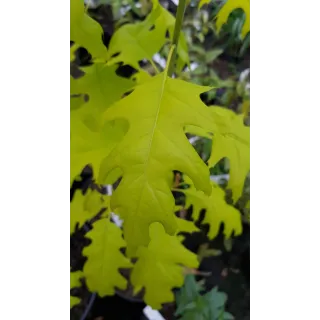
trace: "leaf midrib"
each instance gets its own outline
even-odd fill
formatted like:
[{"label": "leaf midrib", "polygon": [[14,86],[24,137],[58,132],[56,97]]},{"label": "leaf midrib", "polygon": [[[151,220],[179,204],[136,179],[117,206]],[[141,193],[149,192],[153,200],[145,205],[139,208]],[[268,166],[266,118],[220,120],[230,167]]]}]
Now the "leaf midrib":
[{"label": "leaf midrib", "polygon": [[[163,80],[161,86],[160,94],[159,98],[157,114],[156,115],[152,132],[148,148],[148,154],[145,162],[144,163],[144,168],[143,177],[147,176],[147,172],[146,172],[150,162],[152,145],[156,129],[158,123],[161,106],[164,93],[165,89],[165,85],[167,81],[167,68],[164,72],[163,76]],[[148,179],[146,179],[146,183],[141,190],[139,197],[137,208],[139,208],[141,204],[142,196],[143,192],[145,188],[148,183]]]}]

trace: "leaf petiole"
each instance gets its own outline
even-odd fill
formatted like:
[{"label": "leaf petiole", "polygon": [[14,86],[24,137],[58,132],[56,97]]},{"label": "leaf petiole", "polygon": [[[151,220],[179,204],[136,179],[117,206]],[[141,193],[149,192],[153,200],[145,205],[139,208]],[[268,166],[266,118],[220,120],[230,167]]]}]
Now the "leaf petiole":
[{"label": "leaf petiole", "polygon": [[[177,12],[173,38],[172,45],[175,49],[177,48],[181,29],[185,11],[187,5],[187,1],[185,0],[180,0],[178,6]],[[174,50],[173,54],[172,59],[169,60],[170,56],[170,54],[168,58],[168,66],[169,64],[168,71],[168,76],[171,77],[173,73],[174,69],[174,62],[176,55],[176,50]]]}]

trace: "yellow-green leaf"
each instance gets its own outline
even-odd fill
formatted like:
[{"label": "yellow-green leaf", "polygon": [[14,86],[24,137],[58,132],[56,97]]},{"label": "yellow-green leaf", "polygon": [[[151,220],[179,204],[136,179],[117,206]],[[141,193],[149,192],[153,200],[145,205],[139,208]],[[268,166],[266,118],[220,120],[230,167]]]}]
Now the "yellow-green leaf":
[{"label": "yellow-green leaf", "polygon": [[133,269],[131,276],[131,280],[136,292],[145,287],[144,301],[154,309],[161,309],[161,304],[174,301],[174,296],[172,292],[173,288],[182,286],[184,281],[183,271],[183,267],[198,268],[198,263],[197,256],[183,247],[177,238],[166,234],[163,226],[160,223],[156,222],[150,225],[150,242],[148,247],[140,247],[137,252],[138,260]]},{"label": "yellow-green leaf", "polygon": [[212,192],[209,197],[201,191],[196,190],[188,177],[185,177],[186,183],[190,184],[190,189],[179,190],[186,194],[186,208],[193,204],[193,211],[192,216],[194,221],[198,220],[202,209],[206,209],[205,217],[203,221],[204,224],[209,224],[209,228],[208,237],[213,240],[218,234],[221,223],[224,223],[224,234],[226,238],[230,237],[233,231],[236,236],[242,233],[241,215],[239,211],[232,206],[227,204],[225,200],[225,193],[216,183],[212,182]]},{"label": "yellow-green leaf", "polygon": [[102,41],[103,30],[100,24],[94,20],[85,13],[84,6],[84,0],[71,0],[70,15],[70,40],[75,42],[78,45],[87,49],[93,58],[106,59],[107,55],[107,50]]},{"label": "yellow-green leaf", "polygon": [[210,107],[215,124],[218,126],[218,133],[215,134],[213,138],[211,154],[208,163],[211,168],[223,158],[228,158],[230,163],[230,178],[227,186],[232,190],[234,201],[237,201],[241,195],[246,177],[250,169],[250,129],[243,124],[243,115],[236,115],[233,111],[220,107]]},{"label": "yellow-green leaf", "polygon": [[152,78],[150,74],[144,70],[143,69],[139,69],[139,71],[137,73],[132,76],[132,80],[133,80],[138,84],[142,84],[144,82],[150,81],[151,77]]},{"label": "yellow-green leaf", "polygon": [[217,15],[216,25],[217,29],[218,33],[219,32],[223,24],[225,24],[228,20],[228,18],[231,12],[236,9],[241,8],[245,13],[245,22],[243,26],[241,34],[243,38],[247,35],[246,34],[250,31],[250,0],[227,0],[226,2],[219,11]]},{"label": "yellow-green leaf", "polygon": [[[114,121],[106,122],[100,131],[96,132],[91,130],[85,125],[76,110],[76,111],[71,111],[70,120],[71,135],[70,140],[70,175],[71,181],[77,176],[78,176],[86,165],[90,165],[92,167],[94,174],[98,175],[99,173],[102,160],[106,158],[114,147],[120,142],[122,138],[128,130],[128,126],[127,122],[121,119]],[[111,171],[108,177],[114,177]],[[106,183],[111,182],[106,178],[104,182]]]},{"label": "yellow-green leaf", "polygon": [[165,25],[157,23],[157,20],[161,14],[161,10],[153,10],[144,21],[137,23],[124,25],[117,30],[112,37],[109,45],[108,56],[108,64],[115,64],[121,62],[128,64],[139,70],[139,66],[138,62],[144,59],[152,60],[153,55],[158,52],[165,43],[166,42],[165,35],[166,30]]},{"label": "yellow-green leaf", "polygon": [[76,225],[78,222],[80,227],[88,220],[92,218],[97,214],[98,214],[101,209],[109,207],[107,196],[102,195],[96,191],[88,190],[84,196],[80,190],[76,190],[73,198],[70,204],[70,233],[74,233]]},{"label": "yellow-green leaf", "polygon": [[119,167],[123,173],[122,181],[112,196],[111,205],[113,210],[117,209],[124,222],[124,236],[128,244],[128,253],[130,257],[139,245],[147,245],[149,241],[148,230],[150,224],[155,221],[162,222],[168,234],[175,234],[177,227],[174,214],[174,199],[170,190],[172,181],[163,179],[176,170],[187,173],[195,183],[196,187],[209,194],[211,190],[208,168],[188,141],[183,130],[186,125],[193,125],[210,131],[213,125],[208,109],[200,98],[200,94],[206,91],[209,87],[203,87],[168,77],[166,71],[154,77],[150,81],[137,86],[131,94],[113,105],[105,112],[105,120],[126,119],[129,123],[129,130],[104,161],[100,171],[99,183],[104,183],[105,178],[110,171]]},{"label": "yellow-green leaf", "polygon": [[[82,276],[82,272],[80,271],[76,271],[78,272],[70,272],[70,289],[71,289],[82,286],[81,285],[80,279]],[[80,303],[81,299],[77,297],[75,297],[70,295],[70,309],[74,306]]]},{"label": "yellow-green leaf", "polygon": [[86,74],[78,79],[73,79],[71,76],[71,94],[87,94],[89,97],[89,101],[83,105],[81,109],[77,110],[77,114],[91,130],[95,131],[100,129],[102,124],[100,121],[100,115],[111,105],[115,102],[121,99],[122,95],[134,87],[134,82],[135,81],[118,76],[116,73],[117,66],[107,66],[101,63],[96,63],[88,67],[80,68]]},{"label": "yellow-green leaf", "polygon": [[70,98],[70,110],[75,110],[81,107],[85,102],[84,97],[83,95],[78,95],[80,96],[74,96]]},{"label": "yellow-green leaf", "polygon": [[[121,98],[123,94],[134,86],[134,81],[120,77],[115,73],[117,66],[108,66],[98,63],[89,67],[81,68],[85,75],[78,79],[70,78],[71,94],[88,94],[89,101],[81,105],[81,102],[84,102],[82,97],[71,98],[71,112],[70,116],[71,142],[71,156],[71,180],[82,171],[85,166],[91,164],[95,174],[99,174],[100,163],[109,153],[121,138],[127,130],[127,122],[119,120],[115,122],[106,123],[102,120],[101,115],[108,107]],[[116,176],[110,176],[111,182],[118,177],[118,172]]]},{"label": "yellow-green leaf", "polygon": [[199,232],[200,230],[195,225],[192,221],[190,221],[180,218],[176,218],[178,227],[177,233],[181,232],[188,233]]},{"label": "yellow-green leaf", "polygon": [[83,273],[86,279],[86,283],[90,291],[98,293],[101,297],[108,295],[114,295],[116,287],[123,290],[127,287],[127,281],[119,272],[119,268],[131,268],[132,266],[131,262],[120,252],[120,248],[125,248],[126,244],[122,237],[121,230],[113,223],[108,219],[102,219],[95,222],[92,230],[88,232],[86,236],[92,240],[91,244],[83,250],[83,254],[88,258],[84,266]]},{"label": "yellow-green leaf", "polygon": [[198,6],[199,9],[203,6],[210,3],[212,0],[200,0]]},{"label": "yellow-green leaf", "polygon": [[[154,54],[160,51],[160,50],[167,41],[166,36],[167,30],[172,40],[175,22],[175,18],[164,8],[160,5],[158,0],[153,0],[153,7],[151,12],[143,22],[132,24],[127,24],[119,28],[112,37],[109,46],[108,57],[109,61],[108,64],[113,64],[121,62],[131,65],[139,70],[139,66],[138,62],[144,59],[151,61]],[[181,32],[177,49],[178,57],[178,70],[180,71],[185,64],[189,64],[189,60],[187,42],[184,36],[183,32]]]}]

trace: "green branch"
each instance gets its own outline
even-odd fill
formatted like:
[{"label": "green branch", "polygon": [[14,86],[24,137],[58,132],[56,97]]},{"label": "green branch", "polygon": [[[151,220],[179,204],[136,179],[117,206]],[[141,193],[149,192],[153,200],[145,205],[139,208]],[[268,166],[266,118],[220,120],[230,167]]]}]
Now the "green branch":
[{"label": "green branch", "polygon": [[173,73],[176,58],[176,54],[178,45],[179,38],[185,11],[187,4],[187,0],[179,0],[178,8],[177,10],[176,19],[173,38],[172,45],[175,46],[171,60],[169,62],[168,72],[168,76],[171,77]]}]

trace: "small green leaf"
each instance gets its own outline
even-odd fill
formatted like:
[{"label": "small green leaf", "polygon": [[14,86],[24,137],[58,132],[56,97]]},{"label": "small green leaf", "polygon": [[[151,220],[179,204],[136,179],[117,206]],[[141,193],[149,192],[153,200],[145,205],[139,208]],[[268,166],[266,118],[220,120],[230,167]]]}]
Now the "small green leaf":
[{"label": "small green leaf", "polygon": [[227,295],[226,294],[222,292],[218,292],[216,287],[204,295],[205,300],[208,301],[213,308],[216,309],[222,308],[225,304],[227,299]]},{"label": "small green leaf", "polygon": [[194,275],[187,275],[185,278],[184,284],[179,291],[176,296],[177,308],[174,316],[182,315],[186,319],[191,318],[195,309],[198,312],[197,308],[199,307],[199,298],[201,298],[199,293],[204,289],[202,282],[196,282]]},{"label": "small green leaf", "polygon": [[207,66],[205,65],[202,65],[198,66],[193,72],[192,71],[193,75],[198,75],[205,74],[207,71]]},{"label": "small green leaf", "polygon": [[223,50],[221,49],[215,49],[208,51],[206,54],[206,63],[209,63],[214,61],[217,57],[223,53]]},{"label": "small green leaf", "polygon": [[190,48],[190,54],[195,53],[199,55],[205,55],[206,51],[205,50],[202,46],[194,45]]}]

